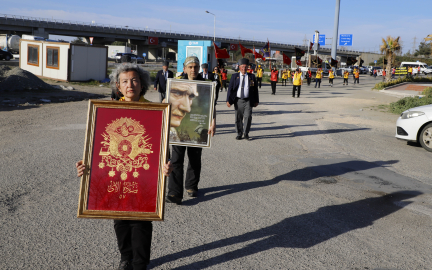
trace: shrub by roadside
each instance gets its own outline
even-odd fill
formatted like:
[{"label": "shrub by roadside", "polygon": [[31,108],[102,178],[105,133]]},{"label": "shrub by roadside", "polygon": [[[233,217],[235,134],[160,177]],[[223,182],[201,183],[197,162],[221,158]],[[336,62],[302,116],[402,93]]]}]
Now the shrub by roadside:
[{"label": "shrub by roadside", "polygon": [[406,97],[399,100],[395,102],[391,103],[389,108],[392,113],[399,114],[411,108],[432,104],[432,87],[427,87],[423,92],[424,97],[423,98],[417,97],[419,96],[413,97]]},{"label": "shrub by roadside", "polygon": [[373,89],[380,90],[381,90],[387,87],[402,83],[407,82],[432,82],[432,77],[428,77],[411,77],[409,78],[403,77],[387,82],[381,82],[376,84]]}]

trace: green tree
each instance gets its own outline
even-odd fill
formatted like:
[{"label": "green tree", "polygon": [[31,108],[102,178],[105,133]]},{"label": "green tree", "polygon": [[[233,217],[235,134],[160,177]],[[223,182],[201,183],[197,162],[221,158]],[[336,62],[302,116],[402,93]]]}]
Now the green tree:
[{"label": "green tree", "polygon": [[399,53],[402,49],[402,48],[399,42],[400,37],[394,38],[390,36],[389,35],[386,39],[382,38],[382,44],[380,48],[381,53],[384,53],[387,60],[386,75],[386,81],[390,81],[391,79],[391,70],[392,64],[395,59],[397,53]]},{"label": "green tree", "polygon": [[76,37],[76,39],[72,40],[71,43],[78,44],[88,44],[85,42],[83,37]]},{"label": "green tree", "polygon": [[425,42],[420,42],[418,49],[415,51],[414,56],[422,55],[427,56],[431,55],[431,44],[430,42],[428,43],[424,41]]}]

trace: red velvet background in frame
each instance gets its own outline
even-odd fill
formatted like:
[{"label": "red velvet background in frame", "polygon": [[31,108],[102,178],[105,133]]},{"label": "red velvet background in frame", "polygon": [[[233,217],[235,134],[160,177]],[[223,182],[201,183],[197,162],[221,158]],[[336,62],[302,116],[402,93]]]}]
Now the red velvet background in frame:
[{"label": "red velvet background in frame", "polygon": [[155,212],[157,201],[158,177],[160,159],[163,111],[157,110],[125,109],[97,108],[96,115],[93,149],[90,167],[90,176],[87,205],[87,210],[140,212]]}]

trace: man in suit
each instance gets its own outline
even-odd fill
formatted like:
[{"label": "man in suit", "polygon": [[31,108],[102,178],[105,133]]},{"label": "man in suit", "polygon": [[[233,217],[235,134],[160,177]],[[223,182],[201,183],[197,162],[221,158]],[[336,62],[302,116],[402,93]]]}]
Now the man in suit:
[{"label": "man in suit", "polygon": [[247,67],[249,63],[248,59],[244,58],[239,61],[239,72],[232,75],[228,89],[227,98],[227,106],[230,107],[234,103],[235,111],[235,120],[237,132],[237,140],[241,140],[243,135],[245,140],[251,140],[249,134],[252,118],[252,107],[257,107],[259,103],[259,97],[256,78],[254,74],[247,73]]},{"label": "man in suit", "polygon": [[205,80],[209,80],[213,81],[214,79],[214,74],[210,72],[209,74],[208,69],[208,65],[209,64],[205,63],[201,65],[201,67],[203,71],[204,72],[199,73],[202,77]]},{"label": "man in suit", "polygon": [[[163,64],[162,70],[158,71],[154,84],[154,90],[158,90],[159,93],[160,101],[161,102],[165,99],[166,93],[166,87],[167,79],[169,78],[173,78],[173,72],[169,70],[168,69],[169,64],[166,60]],[[159,85],[159,89],[158,89],[158,85]]]}]

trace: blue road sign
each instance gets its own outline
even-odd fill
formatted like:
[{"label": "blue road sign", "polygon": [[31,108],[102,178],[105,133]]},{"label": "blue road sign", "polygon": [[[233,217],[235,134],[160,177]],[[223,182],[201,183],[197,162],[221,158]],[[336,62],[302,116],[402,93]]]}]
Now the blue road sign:
[{"label": "blue road sign", "polygon": [[[326,45],[325,42],[325,35],[319,35],[319,42],[320,46],[322,46]],[[315,35],[313,35],[313,43],[315,43]]]},{"label": "blue road sign", "polygon": [[339,41],[339,46],[353,46],[353,35],[351,34],[340,34]]},{"label": "blue road sign", "polygon": [[374,62],[376,65],[377,61],[377,60],[375,60]]},{"label": "blue road sign", "polygon": [[141,54],[144,56],[142,57],[146,57],[146,53]]}]

